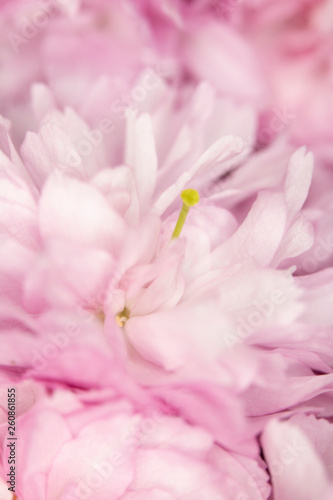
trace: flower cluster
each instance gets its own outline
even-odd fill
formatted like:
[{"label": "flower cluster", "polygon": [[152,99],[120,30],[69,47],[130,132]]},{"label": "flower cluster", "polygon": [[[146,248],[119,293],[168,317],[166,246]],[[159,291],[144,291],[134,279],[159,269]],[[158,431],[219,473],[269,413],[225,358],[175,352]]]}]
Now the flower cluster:
[{"label": "flower cluster", "polygon": [[0,282],[0,500],[330,500],[333,496],[333,225],[333,156],[331,119],[333,115],[333,13],[331,0],[163,0],[3,0],[0,5]]}]

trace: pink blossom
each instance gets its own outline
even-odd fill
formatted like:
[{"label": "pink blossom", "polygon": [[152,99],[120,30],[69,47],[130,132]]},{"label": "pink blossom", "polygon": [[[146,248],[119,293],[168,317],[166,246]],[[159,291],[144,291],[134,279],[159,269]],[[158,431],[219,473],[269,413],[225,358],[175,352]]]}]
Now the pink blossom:
[{"label": "pink blossom", "polygon": [[234,453],[229,453],[215,445],[211,435],[199,428],[188,425],[181,418],[164,415],[156,405],[141,409],[135,408],[131,402],[112,395],[110,391],[104,394],[96,392],[79,396],[67,391],[59,390],[39,401],[18,418],[20,445],[18,449],[21,470],[17,480],[17,495],[27,500],[66,498],[117,499],[146,498],[153,499],[162,498],[171,499],[183,496],[190,498],[232,498],[246,495],[252,500],[267,499],[270,489],[262,460],[251,460]]},{"label": "pink blossom", "polygon": [[[16,290],[9,316],[12,325],[19,323],[12,340],[22,345],[22,350],[17,350],[15,363],[32,376],[86,388],[92,384],[105,387],[112,384],[116,375],[108,366],[123,364],[131,375],[157,397],[170,398],[170,406],[189,420],[213,433],[216,439],[230,449],[255,457],[257,449],[254,437],[261,423],[252,425],[245,414],[258,417],[299,404],[329,389],[332,383],[330,375],[319,379],[313,374],[314,364],[302,373],[298,361],[291,362],[283,350],[289,330],[302,315],[301,288],[285,270],[276,268],[283,261],[301,254],[312,244],[311,226],[299,212],[306,198],[311,179],[312,159],[302,148],[293,155],[286,167],[286,179],[275,193],[263,181],[263,189],[243,221],[240,213],[236,220],[231,213],[207,200],[191,211],[180,239],[168,245],[177,216],[179,192],[191,181],[202,191],[223,169],[223,163],[240,151],[240,139],[227,136],[212,144],[189,169],[182,171],[188,161],[189,151],[178,165],[178,177],[174,162],[165,160],[164,182],[158,182],[160,149],[155,146],[154,116],[129,114],[125,164],[105,170],[102,162],[108,157],[102,143],[76,170],[67,167],[62,146],[74,136],[79,118],[72,112],[51,112],[52,130],[47,122],[41,126],[41,133],[29,133],[22,147],[22,155],[33,181],[27,179],[22,193],[33,192],[36,202],[34,222],[38,236],[35,243],[10,240],[3,248],[4,255],[26,255],[23,266],[14,263],[6,274],[5,289]],[[117,324],[116,318],[126,306],[129,316],[122,330]],[[290,394],[285,395],[285,385],[291,369],[297,377],[291,386]],[[262,345],[281,349],[281,354],[261,353]],[[210,417],[211,412],[222,412],[225,423]],[[27,336],[20,325],[28,325],[36,337]],[[10,349],[3,353],[3,365],[7,362]],[[144,178],[147,160],[150,166],[150,175]],[[207,88],[200,95],[207,100],[210,94]],[[79,356],[80,365],[72,364],[72,358]],[[89,367],[82,375],[81,362]],[[303,391],[295,390],[300,383],[304,385]],[[268,390],[273,395],[271,403],[267,398]],[[253,394],[259,395],[253,408]],[[32,203],[25,193],[24,203]],[[275,229],[267,234],[267,226]],[[270,298],[267,313],[267,294]]]},{"label": "pink blossom", "polygon": [[[64,1],[45,15],[46,25],[37,26],[42,5],[34,0],[1,2],[0,61],[3,75],[0,85],[0,268],[1,478],[6,477],[7,438],[6,391],[11,384],[18,388],[19,470],[15,500],[72,500],[80,498],[158,499],[189,498],[252,500],[331,497],[333,492],[329,443],[333,407],[332,338],[333,242],[330,229],[332,220],[330,2],[311,1],[221,2],[207,0],[154,2]],[[14,500],[0,478],[0,500]],[[313,486],[306,479],[314,472]]]}]

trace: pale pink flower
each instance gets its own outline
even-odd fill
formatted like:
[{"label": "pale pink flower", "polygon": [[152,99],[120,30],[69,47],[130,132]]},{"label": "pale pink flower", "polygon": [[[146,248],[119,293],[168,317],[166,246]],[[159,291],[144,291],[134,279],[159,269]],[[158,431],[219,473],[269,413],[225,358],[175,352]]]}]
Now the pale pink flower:
[{"label": "pale pink flower", "polygon": [[[168,398],[170,406],[190,421],[208,430],[226,447],[255,457],[258,449],[254,437],[262,425],[247,420],[245,413],[258,417],[299,404],[329,389],[332,383],[331,377],[317,378],[311,365],[302,373],[299,360],[290,361],[288,350],[280,354],[262,351],[262,346],[283,348],[290,331],[303,312],[302,290],[283,263],[287,258],[290,262],[312,245],[311,225],[300,212],[311,182],[312,156],[301,148],[282,166],[278,184],[253,179],[255,185],[263,190],[253,204],[255,188],[250,185],[247,193],[234,189],[225,198],[232,205],[243,195],[249,204],[246,218],[240,211],[230,212],[207,199],[191,210],[180,239],[169,244],[180,206],[179,193],[192,184],[204,193],[236,155],[246,165],[247,150],[241,152],[242,140],[231,136],[222,137],[211,145],[202,132],[204,127],[215,122],[214,94],[209,86],[200,86],[194,94],[197,115],[180,115],[178,128],[183,134],[183,138],[162,136],[171,149],[168,156],[161,138],[158,117],[170,114],[167,105],[148,114],[127,113],[127,138],[122,146],[126,152],[121,163],[108,168],[108,153],[103,141],[76,165],[68,164],[68,151],[75,151],[78,130],[85,124],[73,111],[47,113],[39,133],[29,132],[20,151],[31,178],[21,179],[22,164],[16,157],[8,140],[7,165],[18,173],[20,190],[12,188],[13,195],[19,192],[23,202],[15,209],[18,220],[28,214],[36,235],[27,226],[28,243],[19,230],[2,246],[3,262],[13,262],[4,273],[3,290],[9,300],[3,315],[15,331],[11,339],[22,346],[16,353],[15,363],[31,375],[84,388],[110,385],[116,376],[110,366],[124,365],[129,373],[158,397]],[[241,117],[248,110],[241,108],[233,129],[245,135]],[[7,201],[8,218],[4,220],[4,228],[8,233],[14,205]],[[292,370],[297,377],[287,396],[284,391]],[[190,132],[192,125],[201,142],[194,144]],[[204,118],[200,113],[208,102],[212,105]],[[9,345],[2,355],[5,365],[11,350]],[[124,326],[119,328],[121,313],[126,310]],[[23,325],[36,335],[27,337]],[[192,143],[199,158],[195,160]],[[304,383],[304,390],[294,390]],[[275,396],[268,400],[267,391]],[[88,366],[82,374],[81,365]]]},{"label": "pale pink flower", "polygon": [[[70,500],[89,499],[93,500],[166,499],[186,498],[195,500],[199,498],[216,499],[232,499],[246,496],[252,500],[266,500],[271,493],[262,459],[252,460],[235,453],[229,453],[214,444],[214,438],[204,430],[187,424],[180,418],[166,414],[156,405],[135,407],[129,399],[123,399],[113,391],[83,393],[76,395],[68,391],[59,390],[39,401],[18,417],[18,435],[20,444],[17,448],[20,470],[16,480],[16,495],[25,500]],[[5,440],[2,444],[2,452],[7,456]]]},{"label": "pale pink flower", "polygon": [[[20,15],[36,21],[40,2],[15,0],[1,3],[0,61],[2,65],[0,139],[0,326],[2,340],[0,364],[4,385],[29,379],[18,386],[25,404],[19,410],[22,470],[18,483],[19,500],[65,500],[81,497],[134,499],[213,498],[264,500],[270,495],[258,435],[272,479],[274,500],[320,496],[326,500],[332,495],[331,456],[324,447],[333,414],[332,332],[333,244],[330,231],[332,214],[331,49],[330,2],[247,1],[230,3],[208,1],[122,2],[99,0],[69,0],[36,31],[17,46],[7,34],[22,30]],[[179,238],[171,238],[181,208],[180,193],[187,188],[198,189],[201,203],[191,208]],[[101,470],[96,488],[92,487],[90,455],[104,462],[115,448],[125,460]],[[279,444],[295,437],[302,443],[287,456]],[[314,466],[316,491],[298,479],[310,473],[310,464]],[[4,482],[0,482],[0,494],[7,500]],[[2,421],[1,438],[5,442],[6,424]],[[7,405],[1,400],[3,419]]]}]

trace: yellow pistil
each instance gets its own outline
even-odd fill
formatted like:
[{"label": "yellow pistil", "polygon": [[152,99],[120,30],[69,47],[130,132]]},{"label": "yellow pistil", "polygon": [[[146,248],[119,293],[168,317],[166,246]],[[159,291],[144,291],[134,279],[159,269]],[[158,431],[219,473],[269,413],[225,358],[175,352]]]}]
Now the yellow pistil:
[{"label": "yellow pistil", "polygon": [[128,319],[129,319],[130,312],[128,308],[125,306],[123,310],[116,316],[116,322],[119,327],[123,327]]},{"label": "yellow pistil", "polygon": [[178,238],[180,235],[183,227],[190,208],[195,205],[199,202],[199,194],[197,190],[193,189],[187,189],[181,192],[181,196],[183,203],[176,225],[171,238],[172,239]]}]

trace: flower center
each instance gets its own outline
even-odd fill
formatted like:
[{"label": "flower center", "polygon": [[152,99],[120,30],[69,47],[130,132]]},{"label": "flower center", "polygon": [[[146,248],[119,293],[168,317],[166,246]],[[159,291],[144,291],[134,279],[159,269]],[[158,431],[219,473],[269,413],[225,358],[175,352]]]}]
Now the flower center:
[{"label": "flower center", "polygon": [[[170,239],[175,239],[179,237],[181,233],[183,227],[190,208],[195,205],[199,202],[199,194],[197,190],[193,189],[187,189],[182,191],[181,196],[183,203],[177,222],[172,235]],[[130,310],[125,306],[123,310],[116,316],[116,322],[119,327],[124,327],[124,326],[130,315]]]},{"label": "flower center", "polygon": [[129,309],[125,306],[123,310],[116,316],[116,322],[118,326],[123,327],[126,322],[129,318],[130,313]]}]

